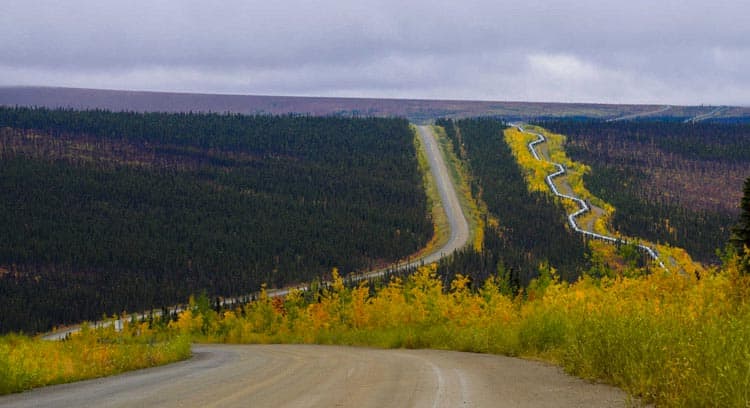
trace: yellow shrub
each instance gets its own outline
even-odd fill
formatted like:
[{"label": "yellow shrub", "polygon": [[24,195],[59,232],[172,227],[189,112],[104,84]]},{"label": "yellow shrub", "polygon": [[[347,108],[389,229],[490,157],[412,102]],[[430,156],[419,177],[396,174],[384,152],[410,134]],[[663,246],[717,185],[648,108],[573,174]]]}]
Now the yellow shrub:
[{"label": "yellow shrub", "polygon": [[17,335],[8,335],[0,337],[0,394],[15,392],[41,386],[68,382],[114,374],[130,370],[158,365],[184,359],[190,356],[190,344],[187,337],[167,337],[156,333],[140,324],[124,328],[122,332],[116,332],[111,328],[94,329],[84,326],[83,330],[65,341],[48,341]]}]

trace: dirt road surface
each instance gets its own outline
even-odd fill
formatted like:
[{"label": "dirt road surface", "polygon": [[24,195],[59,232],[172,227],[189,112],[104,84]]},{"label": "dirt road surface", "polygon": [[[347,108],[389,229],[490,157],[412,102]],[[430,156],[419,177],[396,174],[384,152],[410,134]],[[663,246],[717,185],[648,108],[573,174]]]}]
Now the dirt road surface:
[{"label": "dirt road surface", "polygon": [[455,188],[435,138],[429,126],[418,126],[419,135],[426,151],[429,165],[437,186],[441,201],[446,213],[450,227],[450,237],[447,243],[437,251],[427,256],[418,262],[430,263],[435,262],[461,248],[469,241],[469,228],[467,219],[461,208]]},{"label": "dirt road surface", "polygon": [[194,357],[187,361],[162,367],[143,370],[112,377],[38,389],[26,393],[0,397],[0,407],[382,407],[626,407],[626,395],[617,388],[594,384],[565,375],[559,368],[541,363],[493,355],[431,350],[386,350],[332,346],[295,345],[194,346]]}]

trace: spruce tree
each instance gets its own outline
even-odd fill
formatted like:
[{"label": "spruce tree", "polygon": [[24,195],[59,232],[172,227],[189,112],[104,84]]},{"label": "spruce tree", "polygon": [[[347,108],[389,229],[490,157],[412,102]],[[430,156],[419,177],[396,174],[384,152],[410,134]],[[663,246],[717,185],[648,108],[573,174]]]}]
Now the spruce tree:
[{"label": "spruce tree", "polygon": [[[731,242],[736,248],[741,255],[744,254],[745,250],[750,247],[750,176],[744,183],[743,197],[740,204],[741,212],[739,222],[733,229],[732,233]],[[745,272],[750,274],[750,269],[746,263],[745,268]]]},{"label": "spruce tree", "polygon": [[732,241],[741,252],[744,246],[750,246],[750,178],[745,180],[743,196],[740,203],[741,211],[739,222],[733,229],[733,234]]}]

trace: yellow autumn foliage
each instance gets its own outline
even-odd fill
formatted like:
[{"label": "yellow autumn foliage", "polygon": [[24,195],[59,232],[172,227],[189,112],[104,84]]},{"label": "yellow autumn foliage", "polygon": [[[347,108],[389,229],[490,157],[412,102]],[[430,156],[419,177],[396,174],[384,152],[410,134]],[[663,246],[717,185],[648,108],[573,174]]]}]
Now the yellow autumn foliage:
[{"label": "yellow autumn foliage", "polygon": [[11,392],[36,386],[97,376],[170,361],[189,355],[188,335],[193,341],[240,343],[309,343],[358,345],[382,347],[422,347],[527,356],[557,363],[573,374],[617,385],[635,396],[662,406],[746,406],[750,401],[750,341],[750,277],[741,273],[736,254],[722,270],[705,270],[698,274],[656,272],[648,276],[584,278],[573,284],[558,281],[554,269],[542,264],[540,278],[532,282],[524,294],[509,298],[500,291],[501,283],[492,277],[475,291],[466,275],[457,275],[446,289],[433,266],[424,267],[408,278],[391,280],[387,285],[372,290],[366,282],[348,289],[336,272],[332,283],[308,294],[293,289],[285,298],[269,298],[264,292],[256,302],[221,313],[195,306],[183,311],[177,321],[160,330],[144,324],[126,324],[123,331],[87,328],[66,342],[47,342],[14,335],[0,338],[0,392]]},{"label": "yellow autumn foliage", "polygon": [[[491,277],[479,290],[470,290],[470,279],[459,274],[448,288],[444,287],[433,266],[423,268],[405,279],[394,278],[389,284],[372,291],[366,282],[348,289],[336,273],[332,284],[313,295],[293,292],[275,307],[273,299],[263,298],[243,308],[244,317],[237,311],[216,315],[216,320],[194,339],[207,342],[343,344],[382,347],[432,348],[526,356],[545,359],[561,365],[572,374],[618,385],[633,395],[662,406],[744,406],[750,402],[750,357],[750,277],[742,275],[734,262],[729,262],[723,271],[711,270],[698,275],[660,272],[648,276],[585,278],[572,284],[559,281],[553,268],[542,266],[542,276],[530,285],[525,295],[510,297],[501,294],[499,281]],[[181,330],[177,324],[170,330]]]},{"label": "yellow autumn foliage", "polygon": [[555,167],[547,162],[536,160],[528,148],[528,144],[538,138],[529,133],[519,131],[515,128],[507,128],[504,133],[504,139],[510,148],[512,152],[523,172],[530,191],[550,192],[545,180],[547,175],[556,171]]},{"label": "yellow autumn foliage", "polygon": [[115,374],[131,370],[169,363],[187,358],[191,355],[189,338],[178,336],[167,336],[150,328],[148,323],[131,324],[125,319],[122,331],[115,331],[113,326],[95,329],[84,325],[81,331],[73,334],[70,338],[64,341],[48,341],[16,334],[0,336],[0,395],[25,390],[36,387],[69,382]]}]

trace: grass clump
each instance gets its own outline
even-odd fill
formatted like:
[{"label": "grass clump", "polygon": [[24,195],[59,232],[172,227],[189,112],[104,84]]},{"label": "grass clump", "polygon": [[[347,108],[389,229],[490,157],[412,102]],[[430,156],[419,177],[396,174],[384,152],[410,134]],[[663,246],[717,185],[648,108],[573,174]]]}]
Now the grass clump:
[{"label": "grass clump", "polygon": [[125,324],[123,331],[117,332],[112,327],[95,329],[84,325],[81,331],[73,334],[69,339],[62,341],[47,341],[18,334],[11,334],[0,337],[0,395],[22,391],[37,387],[70,382],[116,374],[132,370],[160,365],[185,359],[191,356],[189,337],[183,336],[174,336],[151,329],[147,323],[137,324]]}]

